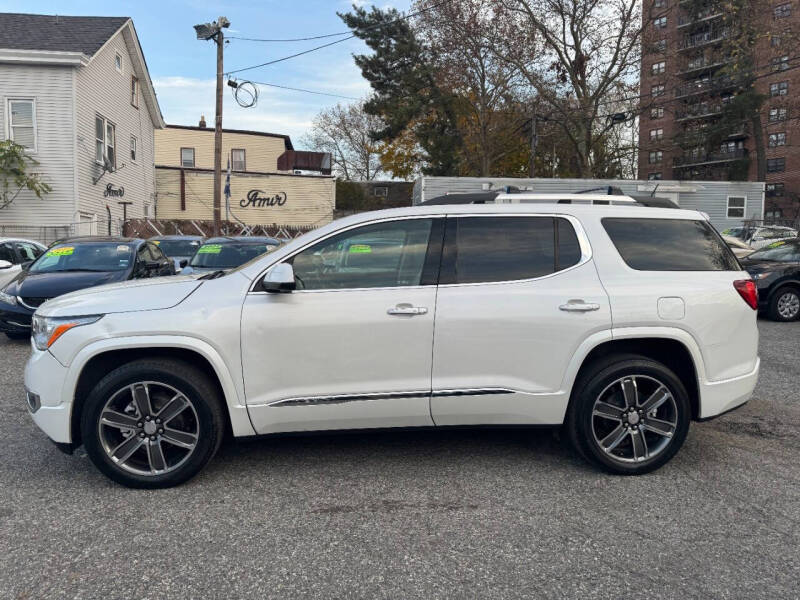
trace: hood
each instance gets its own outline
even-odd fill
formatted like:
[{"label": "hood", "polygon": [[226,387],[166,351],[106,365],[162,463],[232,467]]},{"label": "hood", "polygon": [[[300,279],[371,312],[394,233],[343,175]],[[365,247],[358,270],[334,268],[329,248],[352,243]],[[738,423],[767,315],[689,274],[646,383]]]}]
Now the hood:
[{"label": "hood", "polygon": [[23,270],[7,287],[7,293],[26,298],[52,298],[78,290],[119,281],[127,277],[128,271],[105,271],[101,272],[81,271],[70,271],[39,273],[32,273]]},{"label": "hood", "polygon": [[193,277],[172,276],[141,280],[134,280],[77,291],[48,301],[38,309],[37,313],[46,316],[75,316],[156,310],[170,308],[180,303],[204,283]]}]

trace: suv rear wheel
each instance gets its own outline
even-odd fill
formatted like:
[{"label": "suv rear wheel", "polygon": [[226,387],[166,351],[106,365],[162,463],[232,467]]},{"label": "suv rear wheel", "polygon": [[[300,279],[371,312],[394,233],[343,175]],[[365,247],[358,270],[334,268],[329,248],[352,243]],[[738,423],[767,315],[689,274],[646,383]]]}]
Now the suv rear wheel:
[{"label": "suv rear wheel", "polygon": [[131,362],[116,369],[104,377],[89,394],[81,416],[81,434],[87,453],[95,465],[111,479],[129,487],[146,488],[161,488],[182,484],[202,469],[217,451],[223,437],[224,420],[216,388],[203,372],[184,362],[173,360],[145,360]]},{"label": "suv rear wheel", "polygon": [[668,367],[645,357],[628,355],[615,357],[597,364],[577,382],[566,423],[571,441],[582,456],[592,463],[610,472],[629,475],[647,473],[660,467],[671,459],[682,445],[688,432],[691,410],[687,393],[679,378]]}]

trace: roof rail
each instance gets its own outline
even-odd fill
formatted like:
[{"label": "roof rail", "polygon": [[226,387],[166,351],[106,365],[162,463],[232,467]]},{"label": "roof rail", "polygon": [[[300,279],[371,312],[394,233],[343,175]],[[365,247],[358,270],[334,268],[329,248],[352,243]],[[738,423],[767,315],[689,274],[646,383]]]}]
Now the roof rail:
[{"label": "roof rail", "polygon": [[581,190],[574,193],[578,194],[591,193],[600,191],[605,193],[608,195],[625,195],[619,187],[615,186],[607,185],[609,186],[603,186]]}]

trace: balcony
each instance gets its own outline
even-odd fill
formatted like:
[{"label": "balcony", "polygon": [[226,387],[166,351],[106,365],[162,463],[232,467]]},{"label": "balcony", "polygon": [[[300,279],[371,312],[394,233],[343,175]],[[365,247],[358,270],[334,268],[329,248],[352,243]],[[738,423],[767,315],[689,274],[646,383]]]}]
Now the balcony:
[{"label": "balcony", "polygon": [[686,35],[678,41],[678,50],[686,50],[701,47],[719,42],[727,38],[730,32],[728,28],[715,27],[709,30],[692,34]]},{"label": "balcony", "polygon": [[715,6],[716,7],[710,7],[694,15],[679,15],[677,25],[678,29],[690,26],[690,25],[706,23],[722,16],[723,14],[720,8]]},{"label": "balcony", "polygon": [[686,75],[695,75],[703,71],[709,71],[725,65],[731,61],[731,59],[715,53],[710,56],[703,56],[690,60],[685,61],[676,74],[683,76]]},{"label": "balcony", "polygon": [[702,93],[719,92],[734,88],[738,85],[738,80],[730,76],[721,76],[723,77],[708,78],[698,81],[691,82],[684,85],[676,87],[674,92],[675,98],[682,98]]},{"label": "balcony", "polygon": [[748,154],[747,149],[739,149],[731,151],[704,153],[691,153],[673,158],[673,166],[677,168],[684,168],[704,165],[719,164],[747,158]]},{"label": "balcony", "polygon": [[693,119],[700,119],[712,117],[721,114],[724,105],[720,104],[706,105],[708,104],[689,106],[683,110],[679,109],[675,111],[675,122],[683,121]]}]

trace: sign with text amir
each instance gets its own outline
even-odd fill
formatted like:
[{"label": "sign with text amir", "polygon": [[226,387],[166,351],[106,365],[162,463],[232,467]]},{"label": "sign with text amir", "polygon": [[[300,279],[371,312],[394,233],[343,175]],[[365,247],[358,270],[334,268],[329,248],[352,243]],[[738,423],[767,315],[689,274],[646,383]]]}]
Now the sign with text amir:
[{"label": "sign with text amir", "polygon": [[286,204],[287,198],[287,194],[284,192],[279,192],[269,197],[263,190],[253,189],[248,192],[248,193],[246,198],[241,199],[239,203],[242,208],[253,207],[258,208],[265,207],[282,206]]},{"label": "sign with text amir", "polygon": [[117,187],[110,183],[108,183],[103,193],[104,197],[119,197],[119,198],[123,197],[125,192],[124,187],[121,186]]}]

